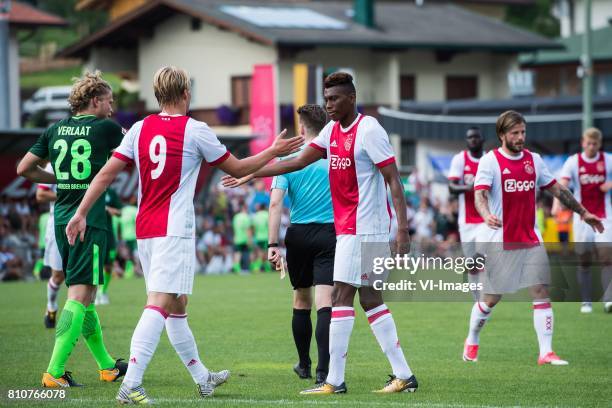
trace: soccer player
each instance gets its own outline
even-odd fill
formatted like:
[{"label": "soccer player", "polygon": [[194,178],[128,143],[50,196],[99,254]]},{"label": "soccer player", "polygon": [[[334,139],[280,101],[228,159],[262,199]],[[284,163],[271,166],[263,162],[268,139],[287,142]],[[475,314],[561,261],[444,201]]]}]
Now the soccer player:
[{"label": "soccer player", "polygon": [[[55,237],[54,224],[54,203],[57,199],[57,186],[54,184],[48,184],[40,183],[37,188],[36,195],[36,199],[38,203],[49,203],[49,216],[47,221],[44,240],[45,244],[44,257],[44,266],[48,266],[51,270],[51,275],[48,281],[47,288],[47,305],[44,320],[44,324],[46,328],[55,328],[56,324],[56,317],[58,308],[57,299],[58,293],[61,286],[65,279],[65,275],[63,271],[62,260],[60,255]],[[53,173],[52,166],[49,162],[45,168],[48,173]]]},{"label": "soccer player", "polygon": [[[311,378],[311,360],[309,354],[312,332],[311,312],[312,304],[312,287],[315,287],[315,302],[317,309],[317,320],[315,332],[318,351],[318,358],[315,383],[322,386],[327,376],[329,364],[329,330],[331,315],[331,296],[333,285],[333,270],[336,239],[333,222],[333,213],[329,183],[328,160],[320,160],[298,171],[277,176],[272,181],[268,224],[268,259],[280,270],[281,255],[279,245],[279,232],[285,192],[289,195],[291,203],[290,225],[285,236],[287,266],[294,291],[293,304],[292,331],[299,358],[298,362],[294,367],[294,372],[301,378]],[[297,109],[299,133],[304,136],[306,143],[310,143],[325,126],[327,120],[325,110],[317,105],[304,105]],[[224,186],[236,187],[250,180],[253,176],[247,176],[238,181],[229,177],[224,178]]]},{"label": "soccer player", "polygon": [[125,262],[124,273],[124,278],[134,277],[133,276],[136,269],[140,275],[140,268],[137,256],[136,227],[137,204],[137,199],[136,195],[132,195],[129,200],[127,205],[124,206],[121,211],[120,223],[121,239],[124,243],[127,254]]},{"label": "soccer player", "polygon": [[[573,218],[573,235],[576,251],[580,258],[580,264],[577,271],[578,282],[581,288],[581,313],[592,313],[591,284],[591,272],[590,268],[592,257],[597,256],[602,265],[601,276],[601,281],[604,292],[604,310],[608,312],[612,311],[612,255],[609,250],[609,244],[612,240],[612,208],[610,191],[612,190],[612,154],[600,152],[602,141],[602,132],[595,128],[589,128],[584,131],[581,142],[582,152],[569,157],[562,168],[559,183],[573,189],[575,198],[589,211],[602,219],[605,229],[604,233],[595,233],[592,228],[577,217]],[[557,199],[553,206],[554,214],[561,210]],[[600,245],[595,249],[591,246],[593,242]]]},{"label": "soccer player", "polygon": [[266,253],[268,238],[268,226],[269,214],[263,203],[257,203],[255,206],[256,211],[252,216],[251,222],[253,227],[254,255],[253,253],[254,260],[251,269],[255,272],[261,272],[262,268],[266,272],[271,272],[271,267],[267,259]]},{"label": "soccer player", "polygon": [[252,223],[248,211],[248,206],[243,200],[239,200],[239,211],[233,216],[232,223],[234,247],[234,256],[233,271],[236,273],[249,271],[250,263],[250,254],[249,247],[252,240]]},{"label": "soccer player", "polygon": [[[474,203],[474,178],[477,172],[479,162],[483,154],[484,139],[481,134],[480,128],[476,127],[471,127],[467,130],[466,137],[466,141],[467,149],[455,155],[452,160],[448,176],[450,192],[459,196],[459,220],[458,218],[460,240],[464,256],[471,258],[476,255],[476,243],[479,229],[484,225],[482,218],[476,209]],[[468,272],[468,277],[471,282],[475,281],[477,270],[472,270]],[[476,297],[477,292],[473,292]]]},{"label": "soccer player", "polygon": [[110,187],[105,194],[105,205],[107,228],[107,247],[104,259],[104,283],[98,292],[95,301],[95,305],[107,305],[110,303],[108,295],[108,288],[112,277],[113,269],[117,253],[117,233],[118,221],[121,214],[122,204],[116,192]]},{"label": "soccer player", "polygon": [[92,182],[83,200],[66,229],[69,241],[79,243],[88,232],[86,220],[94,204],[113,180],[129,163],[134,162],[139,173],[139,201],[136,229],[139,255],[145,278],[147,294],[147,304],[132,336],[128,369],[116,399],[122,403],[151,403],[142,385],[144,373],[156,349],[162,332],[165,326],[170,341],[196,384],[201,397],[211,396],[216,387],[226,382],[230,371],[211,372],[203,364],[199,356],[195,340],[187,321],[186,307],[188,295],[192,293],[195,264],[195,214],[193,202],[196,183],[203,160],[234,176],[241,177],[259,169],[276,156],[291,153],[303,143],[303,138],[282,139],[286,132],[281,133],[270,147],[255,156],[238,161],[220,142],[208,126],[187,116],[191,97],[189,76],[184,70],[174,67],[162,67],[154,76],[154,93],[161,108],[161,113],[151,115],[133,125],[107,164]]},{"label": "soccer player", "polygon": [[586,209],[575,199],[567,188],[557,183],[539,155],[524,149],[526,134],[526,122],[522,115],[513,111],[506,111],[497,118],[496,131],[502,146],[485,154],[480,161],[475,180],[475,205],[488,228],[483,228],[481,242],[488,242],[487,259],[481,300],[475,303],[471,313],[468,336],[464,344],[463,360],[477,362],[480,331],[490,317],[494,307],[500,300],[503,293],[510,293],[527,286],[533,299],[533,319],[539,345],[538,364],[567,365],[552,349],[553,315],[547,284],[550,278],[548,258],[542,245],[542,237],[536,225],[536,188],[547,190],[569,208],[580,215],[586,223],[599,230],[603,229],[601,220]]},{"label": "soccer player", "polygon": [[[99,367],[100,381],[113,381],[122,376],[127,368],[127,363],[112,358],[105,348],[100,322],[94,303],[97,286],[104,282],[103,269],[103,257],[106,246],[106,223],[103,200],[96,201],[86,222],[90,228],[81,241],[72,246],[66,240],[65,227],[81,201],[90,182],[106,162],[112,151],[120,142],[123,135],[122,128],[111,120],[113,98],[111,86],[97,72],[86,74],[75,82],[70,94],[69,101],[74,116],[60,121],[48,128],[21,161],[17,170],[18,174],[34,182],[57,185],[57,199],[54,206],[55,235],[66,277],[65,282],[68,287],[67,299],[57,325],[54,349],[47,371],[43,374],[42,383],[44,387],[61,387],[80,386],[73,379],[70,372],[65,370],[65,365],[78,339],[82,334]],[[52,164],[53,172],[46,171],[40,166],[46,159]]]},{"label": "soccer player", "polygon": [[[338,72],[328,76],[324,82],[325,107],[331,120],[314,140],[297,157],[277,162],[255,173],[256,178],[284,174],[303,169],[310,164],[325,157],[329,158],[329,178],[337,239],[334,262],[334,281],[330,333],[330,363],[325,384],[301,392],[305,394],[328,394],[345,393],[347,389],[344,381],[345,367],[350,336],[354,325],[354,297],[359,291],[360,304],[365,312],[376,339],[390,362],[393,374],[385,386],[377,392],[390,393],[417,390],[418,384],[405,358],[399,342],[395,323],[389,310],[383,301],[381,292],[373,288],[375,278],[370,267],[362,271],[362,259],[367,260],[373,255],[384,257],[391,257],[388,242],[391,221],[386,186],[389,186],[398,221],[398,230],[396,242],[398,254],[407,254],[409,243],[406,203],[392,147],[386,132],[375,118],[357,113],[356,107],[356,92],[351,74]],[[370,250],[362,252],[362,243],[366,243]]]}]

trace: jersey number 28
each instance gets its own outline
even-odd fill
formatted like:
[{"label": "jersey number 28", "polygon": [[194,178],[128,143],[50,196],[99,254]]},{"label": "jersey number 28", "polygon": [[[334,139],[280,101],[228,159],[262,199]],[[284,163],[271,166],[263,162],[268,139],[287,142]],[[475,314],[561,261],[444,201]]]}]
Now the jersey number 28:
[{"label": "jersey number 28", "polygon": [[[79,139],[73,142],[69,149],[67,140],[62,139],[57,139],[53,146],[53,150],[59,150],[57,158],[54,164],[54,170],[57,180],[67,180],[70,176],[77,180],[86,180],[91,174],[91,162],[89,161],[92,151],[91,145],[89,141],[85,139]],[[60,168],[62,163],[68,154],[70,152],[70,173],[61,171]]]}]

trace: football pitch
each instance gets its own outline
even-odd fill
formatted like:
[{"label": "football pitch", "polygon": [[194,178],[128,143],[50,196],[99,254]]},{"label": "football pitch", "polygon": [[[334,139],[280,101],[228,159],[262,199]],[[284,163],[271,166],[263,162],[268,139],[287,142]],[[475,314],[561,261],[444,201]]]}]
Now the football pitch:
[{"label": "football pitch", "polygon": [[[258,407],[279,406],[397,407],[401,406],[436,407],[524,406],[591,407],[612,406],[612,315],[603,313],[601,304],[596,303],[592,315],[581,315],[577,303],[555,303],[555,334],[553,348],[571,364],[565,367],[537,366],[537,346],[530,303],[500,302],[481,335],[481,349],[478,363],[464,363],[461,357],[471,303],[389,303],[408,360],[419,381],[419,390],[415,393],[380,395],[370,392],[383,386],[390,368],[373,335],[361,310],[357,310],[356,322],[349,349],[346,379],[348,394],[333,396],[300,396],[299,391],[314,384],[309,380],[300,380],[291,370],[297,358],[291,334],[291,293],[288,280],[280,281],[276,274],[249,276],[215,276],[197,277],[188,309],[190,324],[196,338],[202,360],[212,370],[230,369],[232,376],[228,383],[217,389],[212,398],[202,402],[197,396],[195,385],[164,334],[145,376],[144,385],[150,396],[161,406],[193,405]],[[45,329],[42,322],[46,299],[46,282],[0,284],[0,301],[2,315],[0,329],[0,406],[68,406],[93,407],[114,405],[119,383],[100,383],[95,363],[81,338],[66,368],[86,387],[68,390],[63,401],[8,400],[8,390],[38,389],[53,347],[54,331]],[[113,280],[109,291],[111,305],[98,307],[108,349],[115,358],[128,358],[131,335],[145,303],[144,280]],[[316,346],[313,339],[311,357],[316,362]],[[64,302],[66,290],[62,287],[60,305]]]}]

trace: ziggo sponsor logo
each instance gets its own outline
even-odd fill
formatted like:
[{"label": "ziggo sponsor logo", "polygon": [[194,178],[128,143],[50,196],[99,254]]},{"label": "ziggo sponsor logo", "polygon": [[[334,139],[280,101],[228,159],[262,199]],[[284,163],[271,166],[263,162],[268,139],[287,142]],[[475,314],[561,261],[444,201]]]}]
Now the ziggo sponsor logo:
[{"label": "ziggo sponsor logo", "polygon": [[516,179],[506,179],[504,183],[504,192],[520,192],[533,190],[535,187],[535,181],[531,180],[522,180],[517,181]]},{"label": "ziggo sponsor logo", "polygon": [[603,184],[605,181],[605,176],[600,174],[583,174],[579,176],[580,182],[580,184],[584,185],[585,184]]},{"label": "ziggo sponsor logo", "polygon": [[331,155],[330,158],[331,158],[330,165],[331,169],[336,170],[340,170],[338,169],[344,170],[347,168],[351,167],[352,163],[351,159],[347,157],[340,157],[336,155]]}]

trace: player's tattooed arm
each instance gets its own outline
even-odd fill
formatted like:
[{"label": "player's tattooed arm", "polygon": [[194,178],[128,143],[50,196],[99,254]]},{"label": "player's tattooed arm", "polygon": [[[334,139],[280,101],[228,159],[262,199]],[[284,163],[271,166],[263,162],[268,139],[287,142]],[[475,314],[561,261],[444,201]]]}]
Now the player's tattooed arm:
[{"label": "player's tattooed arm", "polygon": [[489,209],[489,190],[484,189],[480,189],[475,191],[475,206],[478,212],[489,227],[493,229],[499,229],[502,225],[501,220],[491,213]]},{"label": "player's tattooed arm", "polygon": [[596,231],[601,233],[604,229],[601,219],[588,211],[578,202],[568,188],[558,183],[556,183],[549,188],[550,193],[568,208],[580,215],[582,220],[589,225]]},{"label": "player's tattooed arm", "polygon": [[551,194],[561,202],[561,203],[574,212],[578,213],[582,217],[587,211],[575,198],[572,193],[568,188],[563,185],[559,183],[555,183],[549,190]]}]

